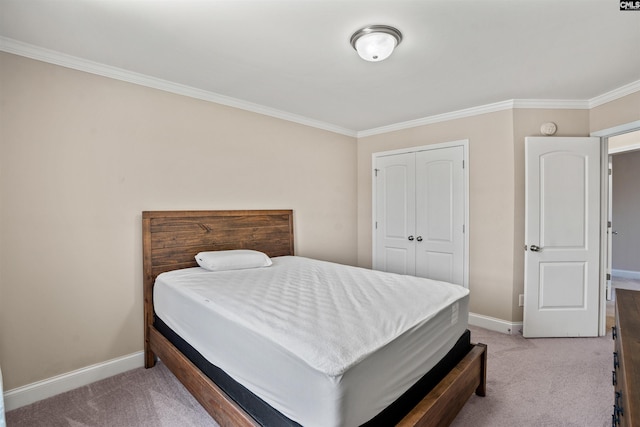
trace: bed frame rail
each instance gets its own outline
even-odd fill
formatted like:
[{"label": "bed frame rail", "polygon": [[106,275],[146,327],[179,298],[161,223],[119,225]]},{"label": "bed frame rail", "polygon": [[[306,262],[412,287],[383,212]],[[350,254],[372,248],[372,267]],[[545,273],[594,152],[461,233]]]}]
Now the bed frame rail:
[{"label": "bed frame rail", "polygon": [[475,344],[471,350],[427,396],[399,423],[397,427],[432,427],[449,426],[455,418],[473,392],[480,396],[486,396],[486,374],[487,346],[483,344]]}]

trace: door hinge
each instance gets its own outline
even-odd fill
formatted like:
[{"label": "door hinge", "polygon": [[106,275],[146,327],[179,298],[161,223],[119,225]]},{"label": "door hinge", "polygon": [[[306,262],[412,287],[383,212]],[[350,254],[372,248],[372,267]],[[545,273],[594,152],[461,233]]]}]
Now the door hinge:
[{"label": "door hinge", "polygon": [[607,226],[609,228],[613,227],[612,226],[612,222],[610,221],[608,221]]},{"label": "door hinge", "polygon": [[465,232],[465,224],[463,224],[462,231],[464,235]]},{"label": "door hinge", "polygon": [[612,173],[612,169],[607,170],[609,171],[609,174],[611,177]]},{"label": "door hinge", "polygon": [[378,223],[376,220],[375,224],[375,228],[377,231],[378,227]]},{"label": "door hinge", "polygon": [[465,162],[463,159],[462,163],[462,167],[464,170],[465,166]]},{"label": "door hinge", "polygon": [[379,169],[375,168],[374,170],[375,176],[376,178],[378,175]]},{"label": "door hinge", "polygon": [[606,276],[606,280],[611,280],[611,274],[607,273]]}]

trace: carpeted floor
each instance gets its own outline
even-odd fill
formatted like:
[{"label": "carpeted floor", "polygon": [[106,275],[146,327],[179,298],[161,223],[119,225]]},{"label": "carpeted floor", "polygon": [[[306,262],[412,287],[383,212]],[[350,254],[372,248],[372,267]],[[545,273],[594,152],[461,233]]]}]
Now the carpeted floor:
[{"label": "carpeted floor", "polygon": [[476,328],[472,328],[474,341],[489,343],[488,372],[488,395],[484,398],[472,396],[455,421],[452,427],[535,426],[610,426],[613,401],[613,389],[611,381],[613,342],[610,333],[610,326],[614,324],[615,302],[615,289],[640,290],[640,280],[628,279],[614,276],[612,282],[612,300],[607,302],[607,337],[595,338],[551,339],[525,339],[520,336],[508,336]]},{"label": "carpeted floor", "polygon": [[611,381],[613,343],[610,333],[605,337],[593,338],[574,338],[526,339],[519,335],[506,335],[473,327],[472,339],[479,342],[487,342],[489,347],[488,362],[487,397],[472,396],[454,422],[452,427],[550,426],[600,427],[611,425],[611,414],[613,402],[613,387]]},{"label": "carpeted floor", "polygon": [[34,427],[107,427],[194,427],[219,426],[175,378],[165,366],[159,363],[154,369],[139,368],[44,400],[6,413],[7,426]]},{"label": "carpeted floor", "polygon": [[[519,335],[507,335],[471,326],[472,341],[488,343],[488,386],[486,398],[472,396],[453,424],[454,427],[553,426],[599,427],[611,425],[611,411],[613,403],[613,389],[611,379],[613,343],[611,336],[596,338],[542,339],[525,339]],[[66,426],[74,427],[97,426],[151,426],[158,427],[193,426],[218,426],[166,368],[160,363],[157,367],[147,370],[141,368],[8,412],[7,427]]]},{"label": "carpeted floor", "polygon": [[160,363],[153,369],[139,368],[35,403],[6,413],[7,426],[51,427],[64,426],[77,427],[96,426],[127,427],[131,426],[150,427],[200,427],[217,425],[199,404],[175,378],[167,368]]}]

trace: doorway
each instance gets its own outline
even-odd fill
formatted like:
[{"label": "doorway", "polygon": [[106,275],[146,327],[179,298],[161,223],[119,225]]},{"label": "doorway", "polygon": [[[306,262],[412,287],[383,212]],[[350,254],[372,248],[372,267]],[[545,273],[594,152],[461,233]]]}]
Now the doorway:
[{"label": "doorway", "polygon": [[640,290],[640,259],[636,256],[640,251],[640,225],[636,220],[640,215],[640,189],[636,186],[640,179],[640,131],[634,131],[609,138],[608,148],[610,168],[609,195],[608,199],[610,219],[612,223],[609,235],[608,249],[611,280],[607,289],[607,329],[614,324],[615,298],[615,289],[625,289]]},{"label": "doorway", "polygon": [[609,185],[608,160],[609,150],[616,152],[621,152],[628,150],[640,149],[640,144],[630,143],[625,143],[623,148],[616,145],[621,141],[615,137],[637,132],[640,132],[640,120],[633,122],[594,132],[592,132],[590,136],[600,137],[602,142],[601,146],[602,150],[602,186],[601,209],[601,264],[604,268],[601,271],[601,282],[600,335],[605,336],[607,329],[607,324],[610,319],[607,309],[611,310],[612,305],[607,299],[607,290],[611,285],[611,281],[607,279],[607,274],[611,274],[611,256],[612,252],[609,238],[614,230],[608,223],[609,219]]}]

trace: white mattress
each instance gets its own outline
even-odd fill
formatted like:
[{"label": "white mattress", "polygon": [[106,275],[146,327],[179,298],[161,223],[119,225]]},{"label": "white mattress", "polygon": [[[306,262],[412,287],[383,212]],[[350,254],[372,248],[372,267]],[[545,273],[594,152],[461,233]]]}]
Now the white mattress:
[{"label": "white mattress", "polygon": [[277,257],[270,268],[211,272],[198,267],[164,273],[158,276],[154,289],[155,314],[208,360],[286,416],[306,427],[357,426],[371,419],[396,399],[439,361],[452,347],[468,325],[468,289],[448,283],[375,271],[298,257]]}]

